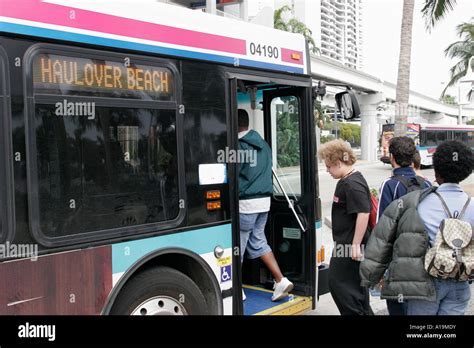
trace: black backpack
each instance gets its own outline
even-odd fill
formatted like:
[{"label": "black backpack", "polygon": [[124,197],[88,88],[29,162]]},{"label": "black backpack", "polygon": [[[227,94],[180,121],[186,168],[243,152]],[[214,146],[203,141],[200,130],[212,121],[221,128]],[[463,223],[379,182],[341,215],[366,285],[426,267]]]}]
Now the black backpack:
[{"label": "black backpack", "polygon": [[425,179],[419,176],[412,177],[408,178],[404,176],[400,175],[394,175],[396,176],[392,176],[392,178],[398,181],[405,187],[407,191],[406,193],[412,192],[413,191],[422,190],[426,188],[425,185]]}]

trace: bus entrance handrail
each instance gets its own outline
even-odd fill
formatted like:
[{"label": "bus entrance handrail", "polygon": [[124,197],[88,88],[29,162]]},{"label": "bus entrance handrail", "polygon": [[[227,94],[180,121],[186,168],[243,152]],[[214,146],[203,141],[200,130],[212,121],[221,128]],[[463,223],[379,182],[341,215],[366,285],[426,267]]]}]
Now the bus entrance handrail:
[{"label": "bus entrance handrail", "polygon": [[289,207],[293,213],[299,225],[299,226],[303,232],[306,232],[306,228],[303,225],[294,208],[294,206],[293,201],[289,198],[274,169],[273,167],[272,170],[274,176],[284,195],[288,203]]}]

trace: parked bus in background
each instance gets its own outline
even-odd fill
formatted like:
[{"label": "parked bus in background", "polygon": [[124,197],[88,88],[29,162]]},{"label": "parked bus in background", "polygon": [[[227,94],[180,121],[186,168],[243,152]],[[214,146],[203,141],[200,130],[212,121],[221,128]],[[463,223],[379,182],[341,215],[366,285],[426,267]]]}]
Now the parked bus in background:
[{"label": "parked bus in background", "polygon": [[[327,291],[327,265],[323,264],[321,209],[318,187],[312,83],[308,50],[303,36],[155,2],[121,1],[3,0],[0,12],[0,227],[0,314],[128,314],[139,315],[166,314],[293,314],[316,308],[318,296]],[[239,244],[238,163],[249,159],[238,152],[237,110],[244,107],[250,115],[250,126],[264,137],[273,150],[274,189],[265,233],[282,271],[295,285],[292,295],[277,303],[271,302],[272,278],[260,262],[246,260],[241,268]],[[248,299],[242,303],[242,284]]]},{"label": "parked bus in background", "polygon": [[[448,140],[457,140],[462,142],[474,149],[474,126],[468,125],[449,125],[427,124],[417,124],[413,123],[407,125],[407,131],[406,135],[413,139],[420,154],[421,158],[421,166],[426,167],[432,165],[432,156],[439,144]],[[389,154],[389,142],[394,133],[394,124],[385,124],[382,126],[381,145],[381,155],[380,160],[384,163],[390,163]]]}]

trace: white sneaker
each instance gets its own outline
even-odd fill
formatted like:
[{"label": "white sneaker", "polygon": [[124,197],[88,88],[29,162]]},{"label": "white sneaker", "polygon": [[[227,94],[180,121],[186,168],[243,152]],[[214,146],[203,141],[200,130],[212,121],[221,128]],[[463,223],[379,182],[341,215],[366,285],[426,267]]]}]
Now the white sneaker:
[{"label": "white sneaker", "polygon": [[272,298],[272,301],[277,301],[282,299],[287,296],[290,291],[294,288],[294,284],[285,277],[284,276],[279,283],[274,282],[274,290]]},{"label": "white sneaker", "polygon": [[242,298],[244,302],[246,300],[246,296],[244,291],[242,289]]}]

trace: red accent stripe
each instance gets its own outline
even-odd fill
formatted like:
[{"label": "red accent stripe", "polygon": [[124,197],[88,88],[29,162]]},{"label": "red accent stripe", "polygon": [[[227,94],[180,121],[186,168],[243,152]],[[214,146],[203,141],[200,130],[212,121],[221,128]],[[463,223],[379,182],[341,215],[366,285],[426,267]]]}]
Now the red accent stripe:
[{"label": "red accent stripe", "polygon": [[427,127],[424,129],[429,130],[436,130],[453,131],[474,131],[474,127],[472,128],[453,128],[435,127]]},{"label": "red accent stripe", "polygon": [[[303,52],[299,51],[292,50],[284,48],[281,48],[281,57],[283,62],[286,62],[296,64],[303,65]],[[295,54],[299,55],[299,59],[295,59],[291,56],[294,54]]]},{"label": "red accent stripe", "polygon": [[[148,40],[165,43],[243,55],[246,55],[246,41],[227,37],[157,24],[105,14],[59,5],[40,2],[39,0],[24,0],[20,1],[2,0],[1,14],[2,16],[81,29]],[[75,19],[69,18],[73,9]]]}]

